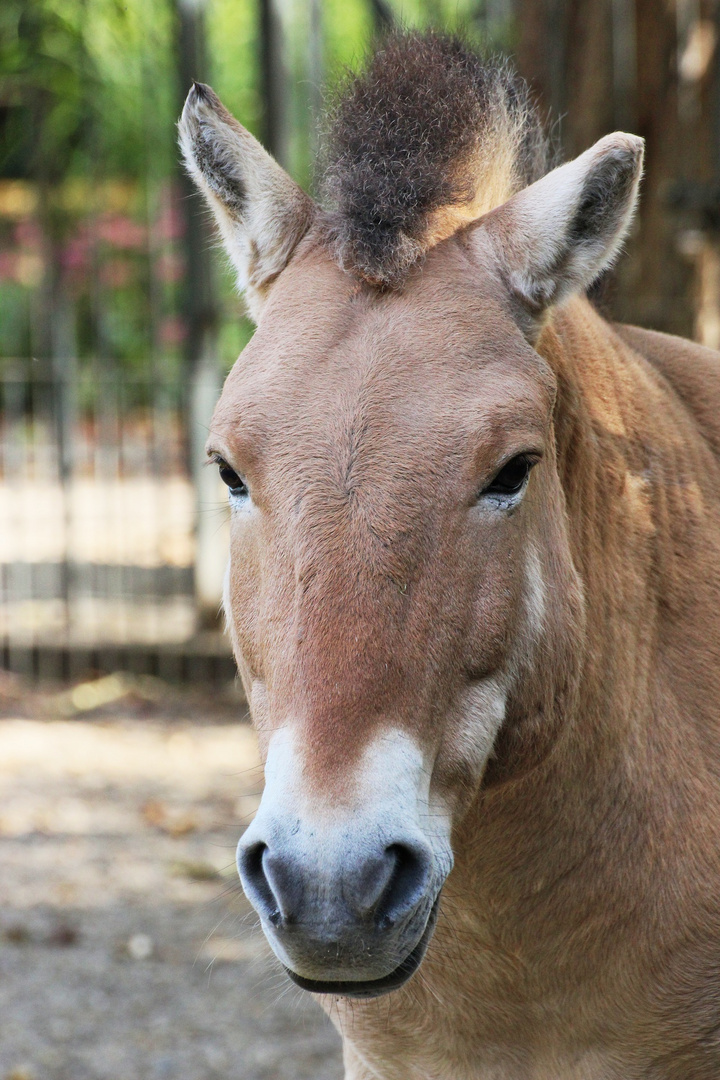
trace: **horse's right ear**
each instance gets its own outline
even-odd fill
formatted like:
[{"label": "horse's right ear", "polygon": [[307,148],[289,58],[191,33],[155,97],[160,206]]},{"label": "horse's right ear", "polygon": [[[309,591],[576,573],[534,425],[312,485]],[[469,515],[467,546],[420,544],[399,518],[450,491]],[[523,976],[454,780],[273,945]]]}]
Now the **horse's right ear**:
[{"label": "horse's right ear", "polygon": [[315,205],[249,132],[245,130],[225,108],[210,87],[195,82],[188,95],[179,124],[179,140],[187,168],[205,197],[216,218],[227,252],[236,270],[239,288],[245,292],[250,314],[257,320],[271,284],[287,264],[298,243],[307,231],[315,214]]}]

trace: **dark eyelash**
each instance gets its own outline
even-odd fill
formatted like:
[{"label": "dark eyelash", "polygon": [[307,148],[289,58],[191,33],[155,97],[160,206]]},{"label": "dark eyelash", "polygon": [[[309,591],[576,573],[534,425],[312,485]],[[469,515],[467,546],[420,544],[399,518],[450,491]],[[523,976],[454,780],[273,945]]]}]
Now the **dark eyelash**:
[{"label": "dark eyelash", "polygon": [[209,459],[219,467],[220,478],[226,485],[231,493],[236,496],[243,496],[249,494],[246,482],[235,471],[219,454],[213,453]]},{"label": "dark eyelash", "polygon": [[485,488],[481,491],[480,495],[499,495],[510,496],[518,493],[523,487],[533,467],[538,461],[527,454],[519,454],[505,464]]}]

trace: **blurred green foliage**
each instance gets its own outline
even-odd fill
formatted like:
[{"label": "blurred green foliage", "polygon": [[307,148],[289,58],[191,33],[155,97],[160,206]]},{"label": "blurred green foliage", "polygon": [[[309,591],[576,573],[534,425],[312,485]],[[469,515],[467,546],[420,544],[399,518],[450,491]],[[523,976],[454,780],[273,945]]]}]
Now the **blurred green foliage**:
[{"label": "blurred green foliage", "polygon": [[4,175],[42,179],[50,183],[60,181],[72,170],[76,155],[89,143],[94,94],[100,84],[92,63],[83,27],[56,7],[42,2],[27,3],[22,0],[7,0],[0,9],[0,68],[2,72],[3,142],[0,166]]},{"label": "blurred green foliage", "polygon": [[[52,334],[43,328],[49,306],[61,304],[70,312],[71,346],[79,357],[136,365],[151,359],[177,364],[182,344],[181,284],[183,272],[178,206],[175,125],[183,91],[177,73],[177,0],[0,0],[0,357],[42,354]],[[304,185],[311,185],[318,80],[358,64],[374,33],[373,6],[368,0],[324,0],[322,6],[321,72],[309,70],[310,0],[282,0],[291,131],[289,168]],[[209,78],[227,105],[250,130],[260,133],[263,109],[260,93],[258,0],[209,0],[205,13],[210,71],[197,76]],[[506,44],[509,26],[492,23],[483,0],[385,0],[399,22],[464,28]],[[250,333],[228,274],[220,272],[222,363],[230,365]]]}]

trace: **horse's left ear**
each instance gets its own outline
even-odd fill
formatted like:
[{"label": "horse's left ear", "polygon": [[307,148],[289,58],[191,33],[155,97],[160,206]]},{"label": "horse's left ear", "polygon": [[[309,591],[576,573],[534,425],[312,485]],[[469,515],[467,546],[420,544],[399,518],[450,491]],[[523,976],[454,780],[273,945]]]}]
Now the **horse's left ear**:
[{"label": "horse's left ear", "polygon": [[505,282],[534,325],[546,309],[573,294],[586,290],[618,254],[634,213],[642,170],[644,142],[640,137],[618,132],[603,138],[576,159],[555,169],[490,213],[478,223],[474,242],[484,247],[488,240]]},{"label": "horse's left ear", "polygon": [[250,314],[257,320],[272,283],[288,263],[299,241],[307,231],[315,214],[315,205],[263,147],[227,110],[209,86],[195,83],[188,94],[179,125],[180,144],[188,170],[207,200],[219,227],[226,250],[236,270],[239,289],[245,292]]}]

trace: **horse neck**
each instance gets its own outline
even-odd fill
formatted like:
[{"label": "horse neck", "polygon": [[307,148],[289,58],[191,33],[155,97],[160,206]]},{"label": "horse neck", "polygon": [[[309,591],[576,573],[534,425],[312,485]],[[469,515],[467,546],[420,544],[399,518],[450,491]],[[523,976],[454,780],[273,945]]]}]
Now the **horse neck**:
[{"label": "horse neck", "polygon": [[[556,373],[558,384],[555,421],[558,472],[564,493],[570,554],[581,583],[586,625],[572,645],[570,680],[576,688],[558,705],[557,694],[536,729],[535,745],[551,731],[532,767],[496,779],[492,768],[456,839],[456,903],[480,889],[506,891],[509,905],[532,889],[534,876],[559,881],[577,865],[592,877],[588,853],[620,811],[634,824],[626,835],[639,834],[652,773],[641,767],[648,760],[657,638],[658,596],[662,586],[651,480],[651,448],[671,436],[659,431],[649,443],[661,388],[651,369],[630,351],[585,300],[568,304],[543,331],[537,348]],[[507,851],[514,852],[514,874],[507,876]],[[498,755],[504,751],[501,732]],[[623,861],[618,851],[618,872]]]},{"label": "horse neck", "polygon": [[587,302],[581,299],[559,312],[540,340],[540,348],[556,372],[559,386],[555,417],[558,469],[566,500],[570,550],[584,590],[586,621],[581,708],[597,714],[604,731],[610,714],[619,737],[626,738],[641,721],[649,701],[663,597],[672,592],[676,570],[673,549],[674,518],[682,509],[668,504],[667,493],[680,479],[671,473],[682,466],[676,449],[697,435],[683,429],[689,422],[673,393],[646,360],[629,348]]},{"label": "horse neck", "polygon": [[567,717],[566,753],[557,755],[556,767],[568,781],[573,775],[596,794],[599,815],[622,799],[649,805],[663,799],[682,775],[693,776],[720,768],[716,707],[720,692],[718,637],[720,633],[720,560],[718,552],[720,463],[700,429],[694,413],[648,357],[634,350],[583,298],[558,311],[539,342],[539,349],[554,369],[559,384],[555,420],[558,470],[566,501],[568,534],[573,561],[582,582],[586,617],[584,642],[578,644],[579,691],[574,715]]},{"label": "horse neck", "polygon": [[[558,469],[564,493],[570,550],[584,593],[585,627],[574,648],[576,694],[560,711],[555,734],[535,766],[517,776],[484,785],[455,837],[456,870],[446,889],[448,910],[464,913],[470,924],[527,943],[583,922],[609,900],[628,911],[643,893],[650,897],[656,887],[658,862],[677,866],[677,880],[697,880],[689,837],[704,817],[720,814],[717,779],[720,769],[716,703],[720,698],[720,664],[714,652],[718,638],[720,575],[717,546],[720,466],[681,400],[648,361],[628,347],[584,300],[558,312],[537,346],[556,373],[559,386],[555,418]],[[539,742],[547,712],[535,730]]]},{"label": "horse neck", "polygon": [[618,800],[624,777],[646,784],[635,766],[653,755],[652,745],[665,721],[657,716],[657,702],[664,695],[662,654],[663,621],[680,590],[686,604],[698,586],[686,581],[687,567],[678,555],[678,536],[688,518],[680,491],[687,489],[687,476],[697,454],[698,433],[676,394],[645,359],[631,349],[583,298],[564,306],[545,328],[536,347],[555,372],[558,384],[555,420],[557,467],[564,496],[569,550],[583,595],[584,627],[570,643],[566,669],[573,692],[559,693],[557,685],[547,688],[551,702],[533,739],[540,765],[518,786],[517,797],[536,799],[539,784],[559,785],[569,800],[577,795],[582,803],[591,790],[599,817]]}]

